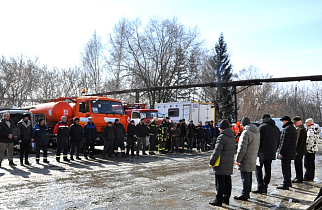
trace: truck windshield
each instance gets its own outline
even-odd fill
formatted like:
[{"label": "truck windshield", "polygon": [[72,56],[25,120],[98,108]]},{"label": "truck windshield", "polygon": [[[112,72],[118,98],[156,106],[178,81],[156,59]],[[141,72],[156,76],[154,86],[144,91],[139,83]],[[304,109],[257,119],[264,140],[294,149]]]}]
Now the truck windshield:
[{"label": "truck windshield", "polygon": [[148,112],[140,112],[140,118],[151,118],[158,117],[158,112],[146,111]]},{"label": "truck windshield", "polygon": [[92,103],[91,104],[93,113],[113,114],[118,114],[123,115],[124,113],[122,105],[120,102],[111,101],[103,100],[94,100],[90,102]]}]

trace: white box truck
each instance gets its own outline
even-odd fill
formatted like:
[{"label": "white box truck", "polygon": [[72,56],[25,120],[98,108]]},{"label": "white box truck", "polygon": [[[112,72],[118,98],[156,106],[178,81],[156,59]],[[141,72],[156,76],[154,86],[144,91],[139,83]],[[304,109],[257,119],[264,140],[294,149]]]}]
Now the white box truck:
[{"label": "white box truck", "polygon": [[179,122],[180,119],[185,119],[188,124],[188,122],[187,121],[192,119],[195,125],[200,121],[204,124],[206,120],[207,121],[214,120],[215,122],[215,108],[213,103],[202,102],[194,101],[186,101],[182,102],[176,102],[160,103],[156,103],[154,108],[158,110],[158,114],[160,118],[168,116],[169,117],[174,121],[172,122]]}]

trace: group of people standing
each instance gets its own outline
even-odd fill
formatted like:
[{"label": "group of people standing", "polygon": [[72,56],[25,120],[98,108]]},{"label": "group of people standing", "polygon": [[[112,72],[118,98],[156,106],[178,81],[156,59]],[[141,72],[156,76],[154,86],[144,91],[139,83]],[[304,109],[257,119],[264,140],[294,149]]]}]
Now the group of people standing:
[{"label": "group of people standing", "polygon": [[[149,155],[154,155],[156,150],[160,153],[168,153],[184,152],[185,141],[187,145],[187,151],[191,152],[195,141],[198,151],[202,151],[209,150],[217,133],[214,126],[213,121],[206,122],[203,126],[201,121],[196,127],[191,119],[187,125],[184,119],[179,120],[179,123],[172,123],[169,117],[165,117],[159,125],[158,118],[154,118],[148,125],[143,118],[136,126],[132,119],[127,127],[127,131],[117,118],[114,123],[110,122],[103,128],[101,137],[104,141],[103,158],[108,158],[120,156],[124,157],[130,155],[139,155],[141,150],[143,155],[147,155],[147,138],[149,138]],[[48,128],[43,118],[39,119],[37,124],[33,127],[29,119],[28,114],[24,114],[22,119],[16,126],[10,118],[10,113],[5,113],[0,124],[0,164],[2,162],[5,150],[8,150],[8,159],[10,165],[15,165],[13,161],[13,145],[14,141],[13,136],[17,134],[20,147],[20,161],[21,165],[29,165],[28,156],[31,142],[36,142],[36,162],[40,164],[40,151],[43,150],[43,163],[49,163],[47,156],[48,151],[47,147],[49,143],[48,138]],[[79,118],[74,118],[72,124],[68,123],[66,116],[62,116],[61,121],[56,124],[53,131],[56,136],[57,147],[56,150],[56,161],[60,163],[62,155],[64,161],[76,160],[81,160],[80,153],[84,148],[84,155],[85,159],[94,159],[94,148],[97,137],[97,129],[92,117],[88,117],[88,122],[82,127],[79,123]],[[121,151],[119,154],[119,147]]]},{"label": "group of people standing", "polygon": [[[219,124],[220,135],[218,136],[214,150],[210,160],[210,164],[213,168],[213,173],[215,177],[217,194],[215,200],[209,202],[210,205],[221,206],[225,204],[229,205],[229,200],[232,188],[231,175],[233,173],[234,161],[241,173],[241,178],[243,186],[242,193],[238,196],[234,196],[234,199],[246,201],[250,198],[250,192],[255,193],[266,194],[271,178],[271,168],[272,160],[280,159],[283,176],[283,183],[276,189],[283,190],[287,190],[292,187],[292,183],[301,183],[304,181],[313,181],[315,170],[315,155],[318,150],[318,141],[321,130],[319,125],[315,124],[312,118],[307,119],[303,126],[301,117],[297,116],[292,118],[285,116],[280,119],[283,129],[281,132],[275,124],[275,121],[271,119],[269,114],[264,114],[262,124],[258,127],[250,121],[249,117],[244,117],[241,121],[243,130],[239,138],[237,153],[235,158],[235,135],[228,120],[222,120]],[[257,180],[257,189],[251,192],[252,186],[252,172],[255,171]],[[292,181],[291,177],[291,160],[294,160],[296,175]],[[304,166],[306,171],[303,176],[303,155],[304,157]],[[263,168],[264,166],[265,172],[263,177]],[[219,164],[217,164],[219,158]]]}]

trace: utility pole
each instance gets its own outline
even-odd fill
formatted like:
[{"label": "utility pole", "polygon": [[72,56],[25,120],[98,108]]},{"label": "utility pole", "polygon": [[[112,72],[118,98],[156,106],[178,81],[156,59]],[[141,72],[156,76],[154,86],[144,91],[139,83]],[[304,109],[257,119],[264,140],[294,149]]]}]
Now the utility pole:
[{"label": "utility pole", "polygon": [[235,114],[235,119],[236,123],[238,119],[237,106],[237,99],[236,86],[234,86],[233,95],[234,93],[234,98],[235,102],[234,100],[235,108],[234,112]]}]

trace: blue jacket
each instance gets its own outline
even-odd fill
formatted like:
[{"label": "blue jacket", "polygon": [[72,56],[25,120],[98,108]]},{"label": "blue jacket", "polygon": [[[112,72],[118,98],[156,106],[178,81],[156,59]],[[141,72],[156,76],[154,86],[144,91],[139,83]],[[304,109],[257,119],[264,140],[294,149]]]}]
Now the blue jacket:
[{"label": "blue jacket", "polygon": [[48,133],[48,127],[46,125],[40,126],[38,123],[35,127],[34,125],[33,131],[34,135],[34,139],[37,146],[47,146],[49,143],[47,135]]},{"label": "blue jacket", "polygon": [[84,135],[86,143],[95,143],[97,134],[97,132],[96,126],[93,122],[92,124],[86,123],[84,127]]},{"label": "blue jacket", "polygon": [[205,131],[205,139],[210,139],[212,137],[212,133],[211,128],[208,124],[208,126],[206,125],[204,125]]}]

